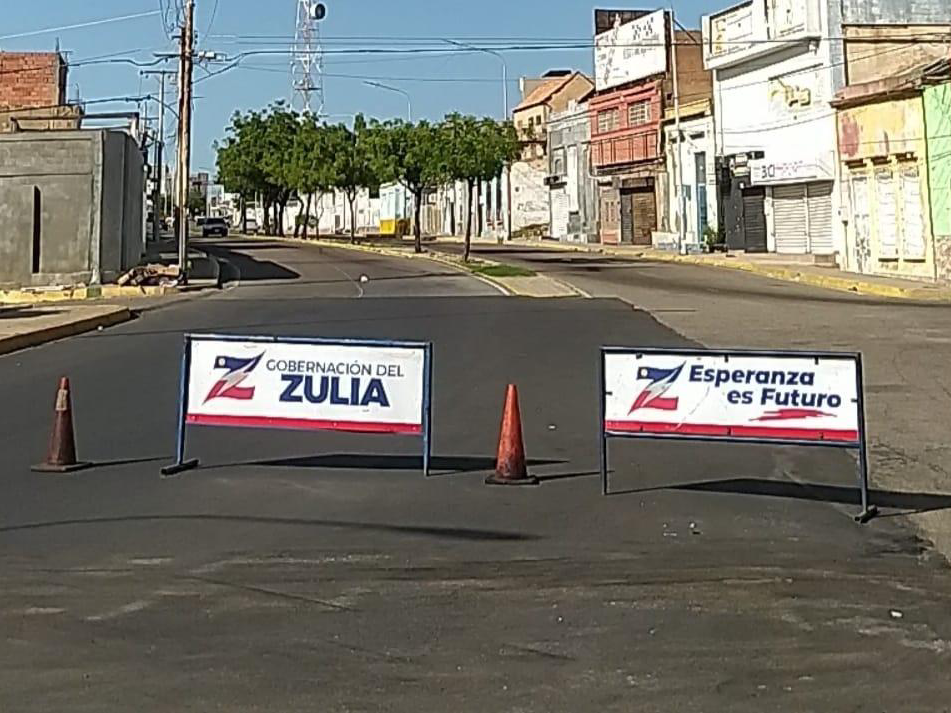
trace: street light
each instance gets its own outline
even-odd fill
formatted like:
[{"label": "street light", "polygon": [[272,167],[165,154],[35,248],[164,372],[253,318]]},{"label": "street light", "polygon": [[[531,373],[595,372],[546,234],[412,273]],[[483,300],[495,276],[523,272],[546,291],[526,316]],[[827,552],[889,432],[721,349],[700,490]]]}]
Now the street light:
[{"label": "street light", "polygon": [[[479,52],[491,55],[499,59],[502,65],[503,107],[502,121],[507,121],[509,113],[508,73],[506,60],[500,52],[472,45],[449,39],[444,39],[449,44],[475,52]],[[511,175],[511,166],[506,164],[506,236],[508,240],[512,240],[512,198]]]},{"label": "street light", "polygon": [[509,107],[508,82],[508,73],[506,60],[502,54],[496,51],[472,45],[449,39],[443,40],[452,45],[473,51],[488,54],[493,56],[500,60],[502,67],[503,103],[503,120],[508,119]]},{"label": "street light", "polygon": [[412,102],[411,97],[408,92],[393,86],[372,81],[364,81],[363,83],[368,86],[380,89],[397,93],[403,95],[407,101],[407,116],[410,123],[412,122]]}]

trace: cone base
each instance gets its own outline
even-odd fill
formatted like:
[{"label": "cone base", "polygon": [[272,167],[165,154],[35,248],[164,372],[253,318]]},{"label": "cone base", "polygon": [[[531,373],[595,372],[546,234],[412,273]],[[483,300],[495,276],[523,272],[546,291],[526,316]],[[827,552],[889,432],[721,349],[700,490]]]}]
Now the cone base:
[{"label": "cone base", "polygon": [[527,476],[524,478],[513,479],[500,477],[498,474],[494,474],[485,479],[485,483],[488,485],[513,486],[535,486],[540,484],[539,479],[533,476]]},{"label": "cone base", "polygon": [[82,462],[69,465],[39,464],[31,466],[31,471],[39,473],[60,474],[70,473],[90,468],[93,464],[89,462]]}]

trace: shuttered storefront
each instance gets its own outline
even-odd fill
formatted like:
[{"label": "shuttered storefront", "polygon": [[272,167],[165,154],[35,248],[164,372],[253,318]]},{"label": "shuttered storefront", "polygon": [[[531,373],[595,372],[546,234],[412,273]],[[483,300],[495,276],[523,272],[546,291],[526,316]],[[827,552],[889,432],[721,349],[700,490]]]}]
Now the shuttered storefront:
[{"label": "shuttered storefront", "polygon": [[562,240],[566,238],[568,234],[569,206],[569,201],[567,189],[563,187],[551,191],[550,195],[551,199],[551,223],[550,227],[551,235],[554,239]]},{"label": "shuttered storefront", "polygon": [[774,186],[772,190],[774,231],[776,238],[776,252],[791,254],[830,254],[834,252],[832,223],[832,202],[833,184],[829,182],[818,182],[806,184],[782,185]]},{"label": "shuttered storefront", "polygon": [[773,219],[777,253],[783,253],[802,254],[807,252],[808,246],[808,233],[805,184],[774,186],[772,190]]},{"label": "shuttered storefront", "polygon": [[757,253],[765,253],[767,249],[767,230],[765,214],[765,188],[758,186],[751,186],[743,189],[742,193],[744,248],[746,252]]}]

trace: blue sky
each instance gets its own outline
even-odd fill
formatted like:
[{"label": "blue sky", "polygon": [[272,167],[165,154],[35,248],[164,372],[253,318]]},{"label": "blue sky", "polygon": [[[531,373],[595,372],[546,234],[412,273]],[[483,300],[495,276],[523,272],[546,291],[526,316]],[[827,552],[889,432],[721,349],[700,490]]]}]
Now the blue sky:
[{"label": "blue sky", "polygon": [[[429,38],[586,38],[592,34],[593,7],[654,7],[647,4],[619,2],[595,3],[589,0],[444,0],[440,3],[418,0],[326,0],[329,16],[321,26],[329,48],[338,51],[368,43],[344,38],[371,37],[393,46],[386,38],[424,37]],[[449,53],[436,56],[406,55],[383,57],[333,55],[326,58],[328,76],[325,81],[326,111],[331,114],[363,113],[381,118],[406,115],[405,98],[363,85],[363,77],[371,77],[410,92],[416,118],[438,118],[451,111],[497,116],[501,113],[501,65],[496,58],[483,54]],[[0,50],[52,50],[58,37],[71,62],[108,55],[152,61],[152,53],[172,49],[158,15],[109,24],[17,38],[3,39],[20,33],[157,10],[160,0],[98,0],[94,3],[79,3],[74,0],[48,0],[44,3],[6,3],[0,31]],[[194,169],[214,168],[213,141],[221,136],[234,110],[256,108],[290,95],[289,58],[278,54],[246,57],[240,67],[197,84]],[[209,32],[215,0],[198,0],[199,49],[235,54],[258,49],[282,50],[293,40],[296,0],[220,0]],[[84,100],[156,93],[155,79],[140,80],[137,68],[119,63],[74,67],[70,73],[70,97],[78,87]],[[513,105],[517,99],[519,76],[535,76],[551,68],[592,69],[591,50],[561,51],[506,52]],[[673,4],[679,21],[688,27],[698,27],[700,15],[731,3],[712,0],[681,0]],[[128,104],[103,104],[89,110],[136,108]],[[479,81],[413,81],[462,79]]]}]

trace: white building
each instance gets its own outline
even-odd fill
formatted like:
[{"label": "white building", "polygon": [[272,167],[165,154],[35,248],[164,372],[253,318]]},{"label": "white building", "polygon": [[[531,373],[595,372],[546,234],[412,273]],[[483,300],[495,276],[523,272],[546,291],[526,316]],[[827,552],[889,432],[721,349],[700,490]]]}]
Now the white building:
[{"label": "white building", "polygon": [[[675,109],[665,111],[664,138],[667,173],[666,203],[660,223],[662,229],[653,234],[653,246],[668,249],[679,249],[682,234],[688,252],[702,251],[708,231],[718,231],[718,204],[716,170],[714,124],[710,100],[702,100],[680,106],[680,134],[682,141],[678,139]],[[686,218],[685,230],[681,233],[681,214],[685,211]]]},{"label": "white building", "polygon": [[841,41],[828,39],[841,36],[840,0],[751,0],[703,18],[704,66],[714,71],[714,91],[717,152],[721,168],[722,220],[728,248],[753,252],[806,253],[827,255],[844,252],[844,229],[839,216],[840,204],[836,166],[836,118],[828,103],[844,82]]}]

